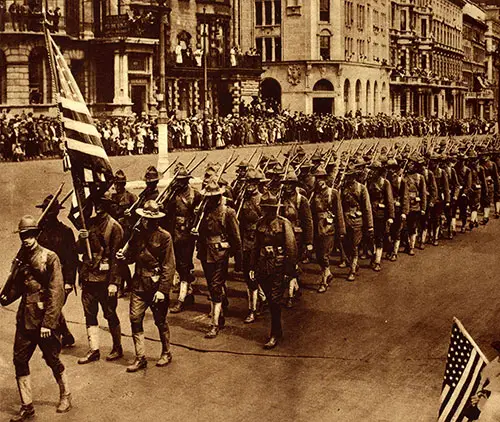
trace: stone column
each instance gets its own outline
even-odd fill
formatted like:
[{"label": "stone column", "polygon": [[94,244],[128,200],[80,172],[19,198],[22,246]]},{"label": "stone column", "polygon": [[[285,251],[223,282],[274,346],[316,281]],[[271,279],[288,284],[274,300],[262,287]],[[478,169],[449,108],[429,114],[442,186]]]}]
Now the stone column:
[{"label": "stone column", "polygon": [[412,93],[410,89],[408,89],[405,94],[406,94],[406,109],[405,111],[407,116],[411,113],[413,112],[412,95]]},{"label": "stone column", "polygon": [[[114,96],[113,103],[117,104],[121,102],[122,93],[121,90],[121,64],[120,55],[117,51],[114,54]],[[99,87],[96,88],[99,89]]]},{"label": "stone column", "polygon": [[121,71],[123,79],[122,81],[123,97],[123,101],[130,104],[131,100],[129,90],[128,66],[128,55],[126,52],[122,57],[122,69]]}]

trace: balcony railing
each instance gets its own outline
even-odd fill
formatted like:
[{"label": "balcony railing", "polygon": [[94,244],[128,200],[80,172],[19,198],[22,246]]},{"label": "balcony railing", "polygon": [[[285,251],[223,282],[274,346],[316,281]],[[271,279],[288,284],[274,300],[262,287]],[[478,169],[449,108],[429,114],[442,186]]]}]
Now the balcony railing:
[{"label": "balcony railing", "polygon": [[[262,59],[260,55],[255,55],[243,54],[237,55],[232,59],[230,55],[212,54],[207,59],[207,67],[210,69],[220,69],[224,68],[239,69],[249,69],[262,70]],[[188,69],[203,69],[203,61],[202,56],[195,57],[196,53],[182,55],[182,63],[179,63],[175,52],[169,52],[167,55],[167,66],[171,68]]]},{"label": "balcony railing", "polygon": [[468,100],[477,99],[487,100],[488,99],[494,99],[494,95],[493,90],[489,89],[484,90],[476,92],[466,92],[464,97]]}]

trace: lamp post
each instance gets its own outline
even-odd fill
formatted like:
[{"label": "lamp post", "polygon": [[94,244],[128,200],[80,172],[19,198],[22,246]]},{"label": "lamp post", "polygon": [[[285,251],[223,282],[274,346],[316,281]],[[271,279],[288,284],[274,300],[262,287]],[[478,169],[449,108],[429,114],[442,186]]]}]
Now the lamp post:
[{"label": "lamp post", "polygon": [[159,104],[158,125],[158,147],[159,151],[158,162],[158,171],[162,172],[167,168],[169,163],[168,156],[168,118],[166,106],[166,59],[165,55],[168,20],[166,1],[168,0],[159,0],[160,25],[159,44],[159,86],[159,91],[158,100]]},{"label": "lamp post", "polygon": [[493,52],[494,66],[497,70],[496,92],[497,106],[497,118],[496,133],[498,134],[500,131],[500,126],[499,128],[500,122],[500,42],[499,42],[495,51]]}]

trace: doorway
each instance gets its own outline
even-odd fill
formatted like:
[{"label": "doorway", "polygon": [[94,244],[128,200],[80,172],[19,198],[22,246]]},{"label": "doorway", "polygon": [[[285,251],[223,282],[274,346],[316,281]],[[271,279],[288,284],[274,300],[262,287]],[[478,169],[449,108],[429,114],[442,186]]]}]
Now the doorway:
[{"label": "doorway", "polygon": [[131,85],[131,100],[133,104],[132,107],[132,111],[138,115],[142,115],[140,114],[147,111],[146,96],[146,85]]},{"label": "doorway", "polygon": [[326,114],[334,114],[334,99],[332,98],[313,98],[313,113],[321,115]]}]

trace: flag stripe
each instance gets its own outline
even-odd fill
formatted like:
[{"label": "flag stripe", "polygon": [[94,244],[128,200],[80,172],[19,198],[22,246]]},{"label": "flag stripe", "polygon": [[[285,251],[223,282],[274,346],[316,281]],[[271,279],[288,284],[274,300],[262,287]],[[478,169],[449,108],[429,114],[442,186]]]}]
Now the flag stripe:
[{"label": "flag stripe", "polygon": [[474,370],[474,364],[476,360],[477,353],[474,348],[473,353],[474,357],[470,359],[469,360],[462,376],[460,379],[459,384],[455,387],[451,396],[448,401],[444,410],[440,418],[439,417],[439,422],[444,421],[449,421],[448,416],[452,410],[464,384],[470,373],[470,372]]},{"label": "flag stripe", "polygon": [[65,97],[64,96],[60,96],[59,100],[61,105],[64,109],[70,110],[81,115],[85,115],[90,116],[89,111],[85,103],[81,103]]},{"label": "flag stripe", "polygon": [[71,130],[76,132],[80,132],[87,135],[95,138],[100,139],[100,135],[95,126],[94,125],[79,121],[62,117],[62,121],[64,125],[67,130]]},{"label": "flag stripe", "polygon": [[103,159],[108,160],[107,155],[103,149],[95,145],[82,142],[78,140],[67,138],[67,145],[68,149],[70,149],[87,154],[95,156]]},{"label": "flag stripe", "polygon": [[481,364],[479,356],[474,357],[474,366],[467,379],[464,383],[459,397],[456,401],[456,405],[454,410],[454,414],[451,420],[452,422],[456,422],[459,418],[462,412],[470,398],[472,387],[473,387],[481,369]]}]

